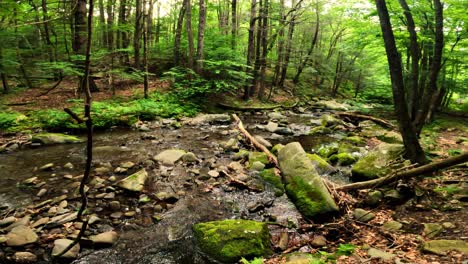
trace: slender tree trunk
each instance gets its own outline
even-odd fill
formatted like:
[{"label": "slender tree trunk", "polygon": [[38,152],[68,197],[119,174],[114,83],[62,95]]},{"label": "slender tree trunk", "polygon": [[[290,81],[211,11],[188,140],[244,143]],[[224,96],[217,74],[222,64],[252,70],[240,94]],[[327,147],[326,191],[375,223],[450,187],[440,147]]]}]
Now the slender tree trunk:
[{"label": "slender tree trunk", "polygon": [[107,14],[107,38],[106,36],[107,44],[106,42],[108,50],[112,51],[114,48],[114,32],[113,28],[114,24],[114,10],[115,0],[107,0],[107,6],[106,4]]},{"label": "slender tree trunk", "polygon": [[160,40],[160,32],[161,28],[160,13],[161,5],[159,1],[157,3],[157,20],[156,31],[155,40],[156,44],[159,44]]},{"label": "slender tree trunk", "polygon": [[259,88],[258,97],[261,101],[262,100],[264,99],[265,89],[265,78],[267,62],[268,45],[267,41],[268,37],[268,14],[269,4],[268,0],[264,0],[264,3],[262,15],[261,20],[262,18],[262,29],[261,40],[262,52],[260,62],[260,84]]},{"label": "slender tree trunk", "polygon": [[[127,0],[120,0],[119,17],[119,23],[118,21],[119,26],[120,46],[117,48],[126,49],[129,47],[129,40],[128,33],[124,30],[120,29],[123,28],[127,25]],[[129,65],[129,56],[127,51],[123,51],[121,54],[121,63],[125,65]]]},{"label": "slender tree trunk", "polygon": [[[149,94],[148,96],[149,92],[148,69],[148,48],[149,42],[148,38],[149,34],[148,33],[149,25],[148,20],[149,12],[146,11],[146,2],[147,1],[143,0],[143,12],[144,16],[142,22],[143,20],[143,58],[144,72],[145,70],[144,77],[144,98],[148,100]],[[151,12],[152,8],[150,8]]]},{"label": "slender tree trunk", "polygon": [[344,56],[342,52],[338,52],[338,53],[335,70],[335,74],[332,86],[331,93],[332,97],[335,97],[337,93],[340,83],[341,76],[342,74],[343,56]]},{"label": "slender tree trunk", "polygon": [[198,74],[202,74],[203,70],[203,62],[204,40],[204,36],[206,20],[206,4],[204,0],[199,0],[199,10],[198,33],[197,50],[196,61],[196,65],[195,69]]},{"label": "slender tree trunk", "polygon": [[192,7],[191,0],[186,0],[186,27],[188,43],[188,53],[189,51],[187,63],[188,63],[188,68],[194,69],[194,58],[195,52],[193,36],[192,25],[192,17],[191,15],[192,11]]},{"label": "slender tree trunk", "polygon": [[[0,74],[2,82],[3,88],[3,93],[5,94],[9,93],[10,89],[9,88],[7,76],[5,72],[5,69],[3,65],[4,64],[0,64]],[[0,46],[0,61],[4,60],[3,59],[3,50],[1,44]]]},{"label": "slender tree trunk", "polygon": [[99,0],[98,4],[99,10],[99,25],[101,37],[101,46],[104,47],[108,47],[108,42],[107,35],[108,37],[107,31],[107,27],[106,23],[105,14],[104,2],[103,0]]},{"label": "slender tree trunk", "polygon": [[26,70],[20,49],[20,43],[18,29],[17,9],[15,7],[14,12],[14,29],[16,42],[15,44],[15,48],[17,59],[19,63],[19,69],[22,76],[25,82],[26,86],[26,87],[30,88],[34,87],[33,86],[29,77]]},{"label": "slender tree trunk", "polygon": [[[148,2],[147,2],[149,5],[146,16],[146,26],[148,30],[147,33],[147,39],[149,47],[152,43],[153,39],[153,14],[154,6],[156,2],[156,0],[148,0]],[[144,9],[146,8],[144,5]]]},{"label": "slender tree trunk", "polygon": [[399,129],[403,139],[407,157],[414,163],[425,164],[427,160],[418,140],[416,130],[409,116],[405,98],[405,90],[401,63],[401,59],[398,53],[388,11],[385,0],[375,0],[376,6],[380,21],[381,29],[383,35],[386,52],[389,65],[395,109],[395,111],[399,125]]},{"label": "slender tree trunk", "polygon": [[361,84],[362,74],[362,70],[360,69],[359,71],[358,78],[355,85],[355,91],[354,98],[358,98],[357,97],[361,89]]},{"label": "slender tree trunk", "polygon": [[42,0],[41,3],[43,18],[44,34],[44,39],[46,43],[46,46],[49,59],[49,62],[54,62],[55,60],[54,55],[54,51],[53,53],[54,48],[50,38],[50,26],[48,12],[47,4],[46,0]]},{"label": "slender tree trunk", "polygon": [[174,54],[174,62],[175,66],[179,66],[180,64],[180,45],[184,18],[186,10],[186,4],[187,0],[184,0],[181,7],[178,18],[177,23],[177,25],[175,33]]},{"label": "slender tree trunk", "polygon": [[[255,56],[255,34],[256,12],[257,0],[252,0],[251,4],[250,13],[249,31],[248,38],[247,63],[246,61],[246,63],[248,67],[250,67],[246,70],[249,72],[253,71],[251,69]],[[247,85],[244,88],[244,93],[243,97],[245,101],[249,99],[251,95],[250,91],[250,87],[251,86]]]},{"label": "slender tree trunk", "polygon": [[237,0],[232,0],[231,3],[231,46],[232,50],[235,50],[236,48],[237,28]]},{"label": "slender tree trunk", "polygon": [[[278,83],[278,87],[283,88],[286,77],[289,65],[290,57],[292,50],[292,42],[294,34],[295,26],[297,15],[297,13],[294,13],[291,18],[290,24],[289,25],[287,38],[285,52],[283,66],[282,64],[280,79]],[[295,1],[293,1],[293,6],[295,5]]]},{"label": "slender tree trunk", "polygon": [[284,29],[286,22],[286,17],[284,13],[285,6],[285,2],[284,0],[280,0],[280,8],[279,13],[280,11],[279,31],[278,36],[277,57],[277,62],[275,66],[275,68],[272,85],[269,96],[270,98],[272,93],[273,88],[278,86],[279,85],[280,75],[280,70],[282,69],[284,54]]},{"label": "slender tree trunk", "polygon": [[134,36],[133,40],[134,52],[134,66],[136,69],[140,69],[140,48],[141,34],[142,26],[141,28],[142,14],[142,1],[144,0],[136,0],[135,13],[135,19]]},{"label": "slender tree trunk", "polygon": [[263,12],[264,5],[263,7],[264,0],[259,0],[259,8],[257,21],[256,36],[255,57],[254,67],[253,72],[253,77],[252,84],[250,88],[250,92],[249,92],[251,96],[254,96],[258,89],[260,82],[259,78],[260,74],[261,60],[261,52],[262,42],[261,44],[263,31],[262,24],[263,22],[262,17],[264,10]]}]

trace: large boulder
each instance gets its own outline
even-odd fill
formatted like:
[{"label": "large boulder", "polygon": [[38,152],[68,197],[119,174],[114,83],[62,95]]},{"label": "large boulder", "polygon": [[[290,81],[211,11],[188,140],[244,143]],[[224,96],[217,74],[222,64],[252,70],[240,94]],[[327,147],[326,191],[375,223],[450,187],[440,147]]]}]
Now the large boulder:
[{"label": "large boulder", "polygon": [[195,224],[193,227],[195,238],[200,249],[208,256],[222,263],[237,263],[242,257],[251,258],[270,255],[272,252],[270,245],[270,236],[268,227],[266,223],[259,222],[248,220],[224,220]]},{"label": "large boulder", "polygon": [[423,251],[424,251],[440,255],[444,255],[448,252],[452,250],[455,250],[461,252],[465,254],[468,254],[468,242],[466,242],[462,240],[433,240],[429,241],[426,241],[423,246]]},{"label": "large boulder", "polygon": [[348,111],[350,106],[346,104],[339,103],[334,100],[321,100],[314,104],[317,106],[332,110],[341,111]]},{"label": "large boulder", "polygon": [[78,143],[83,141],[78,138],[79,137],[74,136],[57,133],[41,133],[34,135],[32,138],[32,142],[35,143],[39,143],[45,145],[59,144],[70,143]]},{"label": "large boulder", "polygon": [[302,147],[297,141],[289,144],[279,151],[278,160],[283,176],[286,192],[288,196],[293,202],[301,213],[307,218],[318,220],[322,216],[329,215],[337,212],[338,208],[323,182],[315,169],[313,164]]},{"label": "large boulder", "polygon": [[154,155],[154,159],[163,165],[168,166],[172,166],[183,157],[186,152],[187,151],[176,149],[170,149],[162,152],[155,156]]},{"label": "large boulder", "polygon": [[392,144],[382,143],[375,148],[362,158],[355,163],[352,169],[352,176],[353,180],[358,181],[362,181],[374,179],[385,175],[389,173],[393,168],[389,165],[393,161],[402,153],[403,149],[403,145],[397,144]]},{"label": "large boulder", "polygon": [[144,184],[148,176],[148,175],[145,169],[143,169],[131,175],[116,183],[117,186],[130,191],[134,191],[138,192],[143,190]]},{"label": "large boulder", "polygon": [[229,115],[227,114],[201,114],[196,117],[192,119],[188,120],[187,124],[192,125],[219,124],[223,124],[230,123],[231,119]]},{"label": "large boulder", "polygon": [[324,159],[318,155],[316,154],[307,154],[307,156],[312,162],[317,172],[322,175],[323,174],[328,174],[338,171]]}]

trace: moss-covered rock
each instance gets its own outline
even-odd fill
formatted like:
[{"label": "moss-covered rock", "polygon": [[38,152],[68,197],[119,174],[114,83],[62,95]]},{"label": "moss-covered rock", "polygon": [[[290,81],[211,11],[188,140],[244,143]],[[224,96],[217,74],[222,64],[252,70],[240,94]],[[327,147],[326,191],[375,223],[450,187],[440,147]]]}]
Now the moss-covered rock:
[{"label": "moss-covered rock", "polygon": [[261,152],[250,152],[249,157],[249,163],[252,164],[257,161],[258,161],[264,164],[269,164],[268,156],[265,153]]},{"label": "moss-covered rock", "polygon": [[329,158],[330,162],[335,163],[338,165],[343,166],[347,166],[353,164],[357,161],[357,158],[353,156],[353,155],[349,153],[344,152],[342,153],[334,154]]},{"label": "moss-covered rock", "polygon": [[272,149],[271,148],[271,152],[275,155],[278,155],[278,152],[285,146],[282,144],[278,144],[274,145]]},{"label": "moss-covered rock", "polygon": [[240,152],[235,153],[233,157],[233,160],[240,160],[245,159],[245,161],[248,157],[250,153],[248,150],[242,149],[240,150],[238,151]]},{"label": "moss-covered rock", "polygon": [[284,194],[285,189],[280,176],[275,175],[275,168],[272,168],[268,169],[264,169],[260,174],[261,177],[267,182],[271,184],[276,188],[275,192],[275,196],[279,196],[278,197]]},{"label": "moss-covered rock", "polygon": [[328,174],[336,171],[336,169],[325,160],[323,158],[316,154],[307,154],[307,156],[312,162],[316,170],[319,174]]},{"label": "moss-covered rock", "polygon": [[424,251],[440,255],[445,255],[448,251],[455,250],[456,250],[465,254],[468,254],[468,242],[466,242],[462,240],[431,240],[433,241],[428,241],[424,243],[423,247],[423,251]]},{"label": "moss-covered rock", "polygon": [[349,136],[343,139],[344,141],[358,145],[364,144],[364,139],[358,136]]},{"label": "moss-covered rock", "polygon": [[341,124],[343,124],[343,121],[339,119],[338,119],[332,115],[328,114],[324,114],[326,115],[322,115],[321,120],[321,125],[324,127],[332,127]]},{"label": "moss-covered rock", "polygon": [[400,155],[403,150],[403,145],[397,144],[392,144],[382,143],[364,157],[354,164],[352,171],[352,176],[353,180],[358,181],[368,180],[377,178],[382,176],[388,173],[393,169],[395,169],[390,166],[390,162],[396,159]]},{"label": "moss-covered rock", "polygon": [[333,132],[330,128],[322,126],[312,128],[309,132],[308,135],[320,135],[331,134]]},{"label": "moss-covered rock", "polygon": [[327,189],[301,145],[297,142],[287,144],[279,153],[278,160],[283,176],[286,192],[301,213],[307,218],[320,220],[320,216],[331,215],[339,210]]},{"label": "moss-covered rock", "polygon": [[328,159],[328,158],[334,154],[337,154],[339,150],[339,147],[337,143],[331,143],[333,144],[323,145],[322,145],[316,150],[317,154],[324,158]]},{"label": "moss-covered rock", "polygon": [[41,134],[37,134],[32,137],[32,142],[35,143],[40,143],[44,145],[60,144],[69,143],[78,143],[83,141],[79,139],[80,138],[74,136],[57,133],[39,133]]},{"label": "moss-covered rock", "polygon": [[215,260],[225,263],[237,263],[242,257],[251,258],[270,255],[272,252],[270,245],[270,236],[267,224],[265,223],[248,220],[224,220],[195,224],[193,229],[197,244],[203,252]]},{"label": "moss-covered rock", "polygon": [[130,191],[134,191],[138,192],[143,190],[144,185],[148,175],[145,169],[143,169],[127,177],[116,183],[117,186]]},{"label": "moss-covered rock", "polygon": [[403,140],[401,134],[397,132],[393,131],[388,131],[384,133],[377,136],[377,139],[381,140],[382,142],[391,143],[403,144]]}]

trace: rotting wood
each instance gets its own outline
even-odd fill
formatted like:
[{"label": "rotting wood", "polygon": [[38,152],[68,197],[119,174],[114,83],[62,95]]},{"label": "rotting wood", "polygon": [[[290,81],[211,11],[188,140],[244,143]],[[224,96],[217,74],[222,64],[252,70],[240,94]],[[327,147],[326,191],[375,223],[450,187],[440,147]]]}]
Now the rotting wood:
[{"label": "rotting wood", "polygon": [[361,120],[369,120],[377,124],[390,129],[395,130],[397,129],[397,127],[388,121],[383,119],[377,118],[372,116],[364,115],[359,113],[353,112],[338,112],[334,114],[340,117],[344,117],[353,118]]},{"label": "rotting wood", "polygon": [[376,179],[367,181],[354,183],[342,186],[336,187],[336,191],[347,191],[361,189],[373,188],[387,184],[392,183],[400,179],[409,178],[421,175],[427,173],[433,172],[466,162],[468,162],[468,152],[463,153],[463,154],[450,158],[435,162],[412,169],[405,171],[390,174],[381,178]]}]

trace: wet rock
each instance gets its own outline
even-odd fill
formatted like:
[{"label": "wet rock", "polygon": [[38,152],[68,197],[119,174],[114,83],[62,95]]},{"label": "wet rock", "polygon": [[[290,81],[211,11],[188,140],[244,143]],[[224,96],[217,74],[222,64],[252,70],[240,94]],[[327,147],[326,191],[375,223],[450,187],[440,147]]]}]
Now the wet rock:
[{"label": "wet rock", "polygon": [[198,162],[199,162],[199,160],[195,154],[191,152],[188,152],[184,154],[181,159],[185,162],[187,163]]},{"label": "wet rock", "polygon": [[63,224],[73,221],[77,218],[77,212],[73,212],[75,213],[69,213],[61,215],[51,218],[50,222],[53,223],[60,224],[58,225]]},{"label": "wet rock", "polygon": [[302,147],[298,142],[288,143],[279,153],[278,160],[283,176],[286,192],[298,209],[305,217],[310,218],[319,219],[319,216],[331,215],[337,212],[338,208],[323,182]]},{"label": "wet rock", "polygon": [[308,135],[324,135],[331,134],[333,131],[329,128],[321,126],[320,126],[312,128],[309,132]]},{"label": "wet rock", "polygon": [[45,217],[38,219],[38,220],[33,223],[32,223],[31,227],[34,228],[38,227],[42,225],[46,225],[45,224],[49,223],[50,219],[49,217]]},{"label": "wet rock", "polygon": [[186,151],[178,149],[170,149],[162,152],[155,156],[154,155],[154,160],[155,160],[162,164],[166,166],[172,166],[178,161],[179,161],[186,152]]},{"label": "wet rock", "polygon": [[20,219],[18,219],[5,228],[6,231],[9,231],[16,227],[21,226],[29,226],[31,217],[28,214]]},{"label": "wet rock", "polygon": [[39,143],[45,145],[59,144],[70,143],[79,143],[83,141],[78,138],[78,137],[57,133],[42,133],[34,135],[33,136],[31,140],[34,143]]},{"label": "wet rock", "polygon": [[394,189],[389,190],[385,191],[384,195],[384,199],[386,202],[395,204],[403,202],[405,199],[405,198],[401,193]]},{"label": "wet rock", "polygon": [[358,145],[362,144],[364,143],[364,139],[360,138],[362,137],[356,136],[349,136],[343,139],[344,141]]},{"label": "wet rock", "polygon": [[46,164],[40,167],[39,170],[44,171],[52,170],[54,166],[54,163],[50,163]]},{"label": "wet rock", "polygon": [[403,146],[399,144],[390,144],[382,143],[373,150],[369,152],[366,156],[362,158],[353,166],[352,171],[352,176],[353,180],[358,181],[362,181],[374,179],[385,175],[390,172],[393,168],[389,166],[391,161],[395,160],[401,153],[403,150]]},{"label": "wet rock", "polygon": [[231,117],[227,114],[201,114],[187,122],[188,124],[193,126],[195,125],[214,124],[226,124],[231,122]]},{"label": "wet rock", "polygon": [[341,103],[339,103],[334,100],[321,100],[317,102],[316,101],[315,105],[321,107],[332,110],[341,111],[345,111],[349,110],[349,105]]},{"label": "wet rock", "polygon": [[268,116],[270,119],[279,120],[284,120],[288,118],[282,114],[278,112],[270,112],[269,114],[268,112]]},{"label": "wet rock", "polygon": [[16,263],[25,263],[23,264],[29,263],[33,263],[37,262],[37,256],[34,254],[30,252],[15,252],[15,253],[12,258],[15,262]]},{"label": "wet rock", "polygon": [[256,161],[250,165],[250,169],[254,171],[261,171],[265,168],[265,164],[261,163],[263,162]]},{"label": "wet rock", "polygon": [[433,238],[435,237],[443,231],[444,229],[442,225],[438,223],[425,223],[424,226],[424,235],[428,238]]},{"label": "wet rock", "polygon": [[357,161],[357,158],[353,156],[353,155],[349,153],[344,152],[342,153],[334,154],[329,158],[330,162],[335,163],[340,166],[347,166],[353,164]]},{"label": "wet rock", "polygon": [[353,212],[353,216],[357,221],[364,222],[368,222],[371,220],[375,218],[375,214],[373,213],[360,208],[356,208]]},{"label": "wet rock", "polygon": [[71,163],[70,162],[66,163],[63,167],[66,169],[73,169],[74,167],[75,166]]},{"label": "wet rock", "polygon": [[5,235],[0,235],[0,244],[5,243],[7,240],[7,236]]},{"label": "wet rock", "polygon": [[327,241],[325,237],[321,235],[315,235],[312,240],[311,243],[312,246],[317,247],[323,247],[327,245]]},{"label": "wet rock", "polygon": [[97,235],[91,236],[90,239],[94,244],[103,245],[110,245],[114,244],[117,240],[118,239],[118,235],[117,232],[113,231],[109,231],[107,232],[101,233]]},{"label": "wet rock", "polygon": [[17,226],[12,229],[7,235],[7,240],[6,242],[7,246],[22,246],[28,244],[37,242],[39,238],[37,234],[30,228],[26,226]]},{"label": "wet rock", "polygon": [[117,219],[118,219],[122,218],[123,214],[122,212],[115,212],[111,214],[110,213],[110,218]]},{"label": "wet rock", "polygon": [[448,252],[454,250],[461,252],[465,254],[468,254],[468,242],[466,242],[462,240],[432,240],[430,241],[426,241],[423,246],[423,251],[440,255],[444,255]]},{"label": "wet rock", "polygon": [[16,222],[17,219],[15,217],[11,216],[0,220],[0,227],[12,224],[12,223]]},{"label": "wet rock", "polygon": [[135,191],[138,192],[143,190],[144,184],[148,176],[148,175],[145,169],[143,169],[131,175],[116,183],[117,186],[124,189],[131,191]]},{"label": "wet rock", "polygon": [[247,220],[224,220],[195,224],[193,227],[195,238],[200,249],[206,254],[217,261],[230,263],[237,262],[243,257],[248,258],[267,256],[272,253],[270,245],[270,236],[267,224],[259,222]]},{"label": "wet rock", "polygon": [[120,202],[118,201],[112,201],[109,203],[109,207],[112,211],[116,211],[120,210],[121,206]]},{"label": "wet rock", "polygon": [[233,160],[240,160],[244,159],[244,160],[248,158],[250,152],[248,150],[242,149],[240,150],[238,151],[240,152],[235,153],[233,157]]},{"label": "wet rock", "polygon": [[[71,244],[73,243],[73,241],[68,239],[58,239],[54,241],[54,246],[52,252],[52,256],[57,256],[66,248]],[[77,258],[78,255],[80,250],[80,245],[76,244],[68,251],[63,255],[62,254],[62,258]]]},{"label": "wet rock", "polygon": [[380,259],[383,261],[389,261],[396,257],[396,255],[391,253],[386,252],[375,248],[371,248],[368,250],[368,254],[371,258],[375,258]]},{"label": "wet rock", "polygon": [[367,195],[367,196],[364,201],[365,204],[367,205],[374,206],[378,205],[382,201],[383,195],[384,194],[380,191],[376,190],[374,191],[370,191]]},{"label": "wet rock", "polygon": [[312,162],[317,172],[322,175],[325,174],[329,174],[335,172],[336,172],[336,168],[335,168],[331,165],[325,160],[316,154],[307,154],[307,156]]},{"label": "wet rock", "polygon": [[159,192],[155,194],[156,198],[167,203],[171,203],[169,204],[176,203],[179,199],[179,198],[176,194],[167,192]]},{"label": "wet rock", "polygon": [[220,175],[218,171],[214,170],[209,170],[207,174],[211,177],[216,178],[220,176],[218,175]]},{"label": "wet rock", "polygon": [[338,125],[343,124],[343,121],[329,114],[323,114],[321,118],[321,125],[324,127],[332,127]]},{"label": "wet rock", "polygon": [[222,144],[223,149],[225,149],[227,151],[235,151],[239,150],[239,141],[235,138],[231,138],[226,142]]},{"label": "wet rock", "polygon": [[397,221],[388,221],[390,222],[386,222],[382,227],[384,229],[390,231],[397,231],[401,229],[403,225],[403,224]]},{"label": "wet rock", "polygon": [[272,144],[268,141],[262,137],[258,135],[254,136],[254,137],[257,141],[258,142],[268,148],[271,148],[272,146]]},{"label": "wet rock", "polygon": [[288,127],[280,127],[278,128],[273,132],[280,135],[292,135],[295,133]]},{"label": "wet rock", "polygon": [[257,161],[262,163],[265,164],[269,164],[268,156],[263,152],[251,152],[249,155],[249,162],[251,165]]},{"label": "wet rock", "polygon": [[268,124],[264,127],[266,131],[273,133],[277,130],[275,129],[278,129],[278,125],[279,127],[278,123],[272,122],[268,122]]},{"label": "wet rock", "polygon": [[38,177],[33,177],[29,178],[23,181],[22,183],[26,185],[31,185],[36,183],[37,181],[38,183]]},{"label": "wet rock", "polygon": [[127,169],[129,169],[133,168],[136,164],[130,161],[126,161],[128,162],[124,162],[120,164],[120,167]]}]

